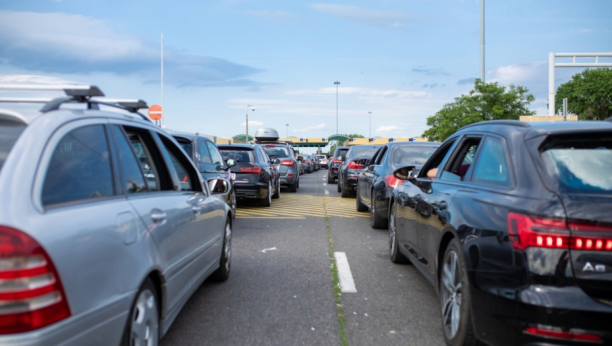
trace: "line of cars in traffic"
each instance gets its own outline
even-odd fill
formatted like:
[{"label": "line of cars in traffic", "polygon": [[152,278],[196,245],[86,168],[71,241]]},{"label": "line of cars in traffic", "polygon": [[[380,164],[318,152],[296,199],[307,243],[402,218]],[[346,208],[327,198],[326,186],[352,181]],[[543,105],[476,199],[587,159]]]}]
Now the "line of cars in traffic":
[{"label": "line of cars in traffic", "polygon": [[328,177],[331,182],[335,170],[341,192],[355,190],[357,211],[370,211],[370,223],[373,228],[388,229],[389,258],[394,263],[413,264],[430,283],[439,297],[444,338],[448,345],[557,345],[612,344],[612,211],[612,118],[605,121],[553,122],[486,121],[466,126],[441,143],[390,143],[381,147],[369,159],[349,154],[355,147],[337,149]]}]

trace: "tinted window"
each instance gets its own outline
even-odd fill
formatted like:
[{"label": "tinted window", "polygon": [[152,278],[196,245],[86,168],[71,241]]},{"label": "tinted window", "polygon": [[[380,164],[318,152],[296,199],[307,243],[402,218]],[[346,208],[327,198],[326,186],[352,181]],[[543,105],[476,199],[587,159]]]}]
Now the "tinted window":
[{"label": "tinted window", "polygon": [[393,164],[402,165],[423,165],[435,151],[436,151],[437,147],[423,146],[403,146],[396,149],[393,155],[392,160]]},{"label": "tinted window", "polygon": [[151,154],[146,145],[144,140],[140,134],[133,132],[127,132],[130,143],[135,154],[142,171],[143,171],[149,190],[154,191],[159,190],[160,183],[159,182],[159,175],[155,165],[151,157]]},{"label": "tinted window", "polygon": [[440,176],[441,179],[456,181],[460,181],[464,179],[472,165],[473,159],[482,138],[473,137],[464,139],[459,147],[455,150],[456,154],[452,162],[447,163],[446,167]]},{"label": "tinted window", "polygon": [[193,146],[191,142],[181,141],[179,141],[179,143],[185,152],[191,157],[193,150]]},{"label": "tinted window", "polygon": [[199,147],[200,162],[206,164],[210,164],[213,162],[210,156],[210,154],[207,145],[207,141],[204,140],[200,142]]},{"label": "tinted window", "polygon": [[232,159],[238,162],[247,162],[254,163],[256,162],[255,157],[253,150],[247,149],[238,148],[234,149],[221,148],[220,152],[224,160]]},{"label": "tinted window", "polygon": [[334,156],[337,158],[341,158],[340,157],[344,159],[345,158],[348,151],[348,149],[341,149],[337,150]]},{"label": "tinted window", "polygon": [[46,206],[63,203],[100,198],[114,195],[113,182],[108,143],[104,127],[100,125],[94,125],[80,128],[72,131],[63,138],[54,150],[46,175],[42,195],[42,203]]},{"label": "tinted window", "polygon": [[356,146],[352,148],[352,152],[351,156],[353,157],[360,156],[373,156],[380,147],[359,146]]},{"label": "tinted window", "polygon": [[502,144],[501,140],[492,137],[488,137],[483,144],[474,167],[474,172],[472,177],[472,181],[478,183],[492,184],[498,186],[511,187],[512,184],[508,170],[507,156],[508,155]]},{"label": "tinted window", "polygon": [[206,141],[206,143],[210,152],[212,159],[213,164],[218,165],[222,165],[220,166],[224,167],[223,159],[216,146],[211,142]]},{"label": "tinted window", "polygon": [[128,142],[121,128],[117,126],[113,126],[113,133],[116,140],[119,159],[119,163],[121,167],[123,178],[123,184],[127,193],[132,193],[148,191],[145,182],[141,168],[135,156],[131,146]]},{"label": "tinted window", "polygon": [[264,146],[263,148],[270,157],[291,157],[291,155],[286,147],[272,147]]},{"label": "tinted window", "polygon": [[609,133],[605,135],[589,136],[592,138],[580,137],[568,137],[551,140],[543,149],[542,156],[548,164],[548,173],[556,179],[563,190],[574,192],[612,192],[612,137]]},{"label": "tinted window", "polygon": [[21,125],[3,124],[0,128],[0,171],[8,155],[14,144],[17,140],[25,128],[25,126]]}]

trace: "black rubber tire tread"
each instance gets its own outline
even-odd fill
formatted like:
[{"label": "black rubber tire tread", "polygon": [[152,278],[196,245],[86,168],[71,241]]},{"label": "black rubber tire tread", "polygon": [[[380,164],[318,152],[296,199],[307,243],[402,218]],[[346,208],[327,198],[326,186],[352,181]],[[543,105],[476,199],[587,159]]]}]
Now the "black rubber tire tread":
[{"label": "black rubber tire tread", "polygon": [[374,190],[372,190],[371,195],[371,199],[370,212],[371,210],[370,223],[371,227],[375,229],[386,229],[388,226],[388,220],[384,218],[380,217],[376,209],[375,197]]},{"label": "black rubber tire tread", "polygon": [[368,207],[364,204],[362,202],[360,197],[359,190],[357,190],[356,193],[356,210],[359,212],[364,212],[368,211]]},{"label": "black rubber tire tread", "polygon": [[[223,232],[224,232],[221,255],[220,260],[220,267],[214,272],[209,276],[209,281],[220,282],[226,281],[229,277],[231,269],[231,258],[230,261],[230,266],[226,269],[225,265],[227,260],[224,256],[223,250],[225,247],[227,239],[225,235],[225,227]],[[225,226],[226,228],[229,223],[231,230],[231,223],[229,219],[226,222]],[[231,244],[230,246],[230,252],[231,250]],[[233,234],[233,229],[232,232]]]},{"label": "black rubber tire tread", "polygon": [[[389,221],[389,225],[388,229],[391,236],[391,232],[395,232],[395,236],[392,244],[390,239],[389,244],[389,256],[392,263],[399,264],[411,264],[410,260],[400,251],[397,239],[397,231],[396,227],[392,227],[390,219]],[[393,217],[395,220],[395,203],[391,203],[391,211],[390,218]]]},{"label": "black rubber tire tread", "polygon": [[280,196],[280,178],[277,182],[275,192],[272,196],[272,199],[278,199]]},{"label": "black rubber tire tread", "polygon": [[[135,296],[134,300],[130,309],[122,339],[121,346],[130,346],[131,341],[130,339],[132,318],[136,302],[141,293],[142,292],[147,289],[151,290],[153,292],[159,313],[161,310],[159,295],[155,286],[151,279],[147,278],[143,283]],[[158,317],[158,326],[160,325],[159,316]],[[158,335],[158,341],[160,339]]]},{"label": "black rubber tire tread", "polygon": [[340,178],[338,178],[337,187],[337,192],[342,192],[342,186]]},{"label": "black rubber tire tread", "polygon": [[271,188],[271,184],[269,184],[267,193],[266,198],[260,200],[259,203],[262,206],[266,207],[270,207],[271,205],[271,195],[272,193]]},{"label": "black rubber tire tread", "polygon": [[342,184],[341,190],[341,197],[346,198],[352,197],[352,192],[347,187]]},{"label": "black rubber tire tread", "polygon": [[[448,245],[445,251],[441,267],[442,269],[449,251],[455,251],[458,259],[461,278],[462,295],[461,314],[459,325],[456,335],[453,339],[448,339],[444,329],[444,325],[442,325],[443,334],[447,345],[452,346],[476,346],[481,343],[476,339],[471,318],[471,306],[470,287],[465,260],[461,246],[457,238],[453,238]],[[441,301],[443,294],[438,294]],[[440,279],[438,284],[442,285],[442,280]],[[442,323],[444,323],[443,316],[441,317]]]},{"label": "black rubber tire tread", "polygon": [[290,192],[294,193],[298,191],[297,190],[298,180],[296,180],[293,184],[289,184],[288,187]]},{"label": "black rubber tire tread", "polygon": [[335,178],[331,175],[331,171],[329,171],[327,179],[327,183],[329,184],[333,184],[335,182]]}]

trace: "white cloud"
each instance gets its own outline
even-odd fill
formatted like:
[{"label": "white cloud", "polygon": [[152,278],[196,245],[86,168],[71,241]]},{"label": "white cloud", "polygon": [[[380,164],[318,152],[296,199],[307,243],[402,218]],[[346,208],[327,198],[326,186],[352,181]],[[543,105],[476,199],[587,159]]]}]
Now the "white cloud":
[{"label": "white cloud", "polygon": [[[338,94],[343,95],[353,95],[361,97],[372,97],[395,98],[406,98],[424,97],[428,95],[428,93],[421,91],[412,91],[392,89],[374,89],[351,87],[338,87]],[[336,94],[336,87],[328,87],[330,88],[312,89],[306,89],[290,90],[285,93],[289,94]]]},{"label": "white cloud", "polygon": [[292,132],[306,132],[314,130],[321,130],[326,128],[325,122],[315,126],[313,126],[306,128],[293,130]]},{"label": "white cloud", "polygon": [[382,126],[375,130],[377,132],[394,132],[399,129],[397,126]]},{"label": "white cloud", "polygon": [[366,23],[373,25],[394,28],[401,28],[407,21],[413,17],[411,15],[401,11],[384,11],[367,9],[349,5],[323,4],[318,3],[309,5],[314,9],[334,16]]},{"label": "white cloud", "polygon": [[0,75],[0,83],[7,84],[30,84],[53,85],[80,85],[85,84],[61,78],[39,75]]},{"label": "white cloud", "polygon": [[547,84],[548,72],[548,61],[539,61],[537,62],[504,66],[500,67],[488,72],[489,76],[488,81],[496,81],[504,85],[513,84],[520,84],[536,79],[541,79],[543,83]]},{"label": "white cloud", "polygon": [[[249,126],[260,126],[264,124],[264,122],[255,120],[248,120]],[[241,124],[243,126],[245,126],[246,125],[246,121]]]}]

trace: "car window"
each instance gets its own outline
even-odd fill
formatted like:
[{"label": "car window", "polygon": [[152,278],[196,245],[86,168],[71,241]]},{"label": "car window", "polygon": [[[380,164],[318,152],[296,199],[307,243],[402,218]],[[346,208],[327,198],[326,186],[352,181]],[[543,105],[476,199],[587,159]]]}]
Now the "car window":
[{"label": "car window", "polygon": [[221,154],[219,152],[216,146],[212,142],[206,141],[206,144],[208,148],[211,155],[212,161],[212,163],[216,165],[220,165],[221,167],[225,167],[223,158]]},{"label": "car window", "polygon": [[437,176],[438,167],[442,162],[446,162],[448,158],[452,153],[452,149],[455,143],[457,138],[452,138],[443,143],[434,153],[430,159],[424,164],[421,170],[418,174],[419,177],[427,178],[431,178]]},{"label": "car window", "polygon": [[200,158],[199,159],[201,163],[208,164],[212,164],[214,160],[212,160],[208,149],[208,145],[207,145],[209,142],[205,140],[202,140],[199,145],[199,154]]},{"label": "car window", "polygon": [[161,134],[158,134],[163,146],[161,149],[167,153],[171,163],[176,173],[179,180],[180,188],[181,191],[203,191],[202,187],[199,186],[198,173],[192,169],[192,166],[190,161],[179,149],[172,141]]},{"label": "car window", "polygon": [[399,147],[394,151],[392,159],[393,164],[400,165],[422,165],[430,158],[432,154],[436,151],[437,147],[431,146],[423,146],[408,145]]},{"label": "car window", "polygon": [[232,159],[238,163],[243,162],[256,163],[254,152],[252,149],[236,148],[230,148],[222,147],[220,151],[222,156],[225,161]]},{"label": "car window", "polygon": [[17,140],[25,128],[25,126],[20,124],[14,126],[12,123],[2,124],[0,127],[0,171],[8,155],[14,144]]},{"label": "car window", "polygon": [[192,142],[182,140],[178,140],[177,138],[177,140],[185,152],[191,157],[193,151],[193,147]]},{"label": "car window", "polygon": [[596,136],[581,136],[574,135],[555,138],[551,138],[543,148],[541,156],[547,164],[547,173],[557,181],[562,191],[567,192],[610,193],[612,189],[612,145],[612,135],[608,133]]},{"label": "car window", "polygon": [[268,156],[276,158],[283,157],[292,157],[290,152],[289,152],[288,148],[282,146],[266,145],[267,146],[263,146],[263,148],[268,155]]},{"label": "car window", "polygon": [[49,206],[71,202],[91,200],[114,195],[113,179],[107,135],[103,125],[93,125],[79,128],[72,131],[62,138],[54,151],[46,173],[42,195],[42,202],[44,206]]},{"label": "car window", "polygon": [[505,187],[511,187],[512,183],[508,169],[508,154],[501,140],[493,137],[487,137],[481,148],[474,166],[473,174],[470,180],[473,182]]},{"label": "car window", "polygon": [[[122,174],[122,183],[127,193],[131,193],[144,192],[148,191],[147,185],[146,185],[141,166],[137,160],[130,144],[127,140],[122,130],[119,126],[114,125],[112,128],[114,138],[117,145],[117,153]],[[143,168],[150,168],[146,162]],[[139,149],[143,149],[139,145]]]},{"label": "car window", "polygon": [[370,146],[356,146],[352,148],[351,158],[352,157],[361,156],[367,156],[372,157],[380,147],[378,146],[374,147]]},{"label": "car window", "polygon": [[141,132],[132,130],[125,128],[130,143],[147,182],[149,190],[154,191],[160,190],[160,184],[158,171],[157,167],[154,163],[149,147],[145,144],[145,140]]},{"label": "car window", "polygon": [[481,139],[480,137],[470,137],[464,139],[461,144],[455,150],[455,154],[451,162],[447,163],[440,177],[443,180],[460,181],[464,180],[472,166],[473,160],[480,143]]},{"label": "car window", "polygon": [[341,150],[337,150],[334,156],[339,159],[342,158],[343,160],[346,156],[348,151],[348,149],[339,149]]},{"label": "car window", "polygon": [[383,146],[378,153],[375,163],[377,165],[378,165],[383,161],[385,156],[387,155],[388,148],[387,146]]},{"label": "car window", "polygon": [[264,162],[270,162],[270,158],[267,154],[265,150],[259,149],[261,150],[261,154],[263,158]]}]

